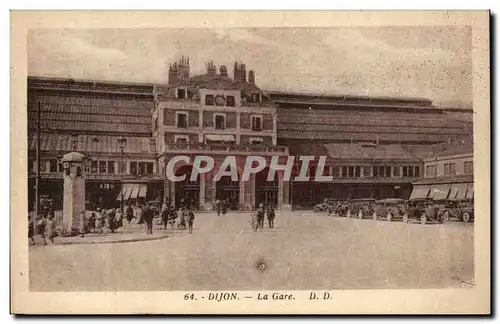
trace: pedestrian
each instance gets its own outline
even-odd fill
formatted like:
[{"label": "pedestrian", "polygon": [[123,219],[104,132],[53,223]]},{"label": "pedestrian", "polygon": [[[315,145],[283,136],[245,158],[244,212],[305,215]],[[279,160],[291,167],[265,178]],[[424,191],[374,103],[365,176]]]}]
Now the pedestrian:
[{"label": "pedestrian", "polygon": [[164,230],[167,230],[167,228],[169,220],[169,210],[168,205],[164,204],[162,207],[161,212],[161,218],[164,226]]},{"label": "pedestrian", "polygon": [[268,222],[269,228],[274,228],[274,225],[275,213],[274,209],[272,205],[271,204],[268,208],[266,213],[267,215]]},{"label": "pedestrian", "polygon": [[187,208],[187,214],[186,219],[188,224],[189,234],[193,233],[192,232],[194,221],[195,216],[193,211],[191,207]]},{"label": "pedestrian", "polygon": [[47,244],[45,236],[45,233],[47,221],[45,217],[45,215],[41,215],[41,217],[37,222],[37,232],[42,238],[44,242],[44,245],[48,245]]},{"label": "pedestrian", "polygon": [[79,224],[79,228],[81,236],[79,237],[83,238],[86,231],[86,227],[87,225],[85,215],[85,211],[81,211],[80,215]]},{"label": "pedestrian", "polygon": [[221,201],[218,199],[216,199],[215,206],[217,214],[217,216],[220,216],[221,210]]},{"label": "pedestrian", "polygon": [[228,205],[228,201],[227,200],[223,200],[225,201],[222,201],[222,215],[225,216],[227,212]]},{"label": "pedestrian", "polygon": [[116,214],[114,210],[112,209],[108,212],[107,216],[108,224],[109,231],[110,230],[113,234],[116,228],[116,224],[115,220]]},{"label": "pedestrian", "polygon": [[54,243],[54,237],[56,236],[55,221],[53,215],[49,215],[46,222],[47,226],[47,231],[48,237],[52,244]]},{"label": "pedestrian", "polygon": [[153,220],[154,217],[153,212],[150,207],[151,206],[145,205],[142,210],[141,213],[141,218],[146,224],[146,232],[149,236],[150,235],[152,234]]},{"label": "pedestrian", "polygon": [[96,229],[96,216],[95,212],[91,212],[91,215],[87,222],[88,224],[88,232],[91,233],[95,233]]},{"label": "pedestrian", "polygon": [[33,223],[30,216],[28,214],[28,231],[29,245],[35,245],[34,236]]},{"label": "pedestrian", "polygon": [[133,218],[134,214],[132,207],[129,204],[126,209],[126,218],[128,222],[128,224],[130,224]]},{"label": "pedestrian", "polygon": [[174,230],[176,221],[177,215],[177,211],[176,213],[175,209],[173,205],[170,206],[169,214],[168,219],[169,217],[169,222],[171,226],[172,230],[173,228]]},{"label": "pedestrian", "polygon": [[186,230],[185,215],[185,208],[183,207],[181,207],[178,212],[179,222],[178,229]]},{"label": "pedestrian", "polygon": [[103,216],[101,212],[101,210],[98,206],[96,213],[95,214],[95,227],[98,234],[102,234],[103,232]]},{"label": "pedestrian", "polygon": [[264,222],[265,214],[264,206],[261,202],[257,211],[257,227],[261,229],[262,231]]}]

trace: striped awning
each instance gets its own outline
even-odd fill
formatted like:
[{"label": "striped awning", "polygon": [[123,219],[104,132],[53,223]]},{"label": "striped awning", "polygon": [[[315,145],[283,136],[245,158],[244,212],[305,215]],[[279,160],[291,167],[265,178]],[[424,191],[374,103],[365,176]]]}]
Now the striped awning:
[{"label": "striped awning", "polygon": [[139,187],[138,197],[141,198],[145,198],[147,193],[147,185],[143,184],[140,184]]},{"label": "striped awning", "polygon": [[220,135],[212,134],[208,134],[207,133],[206,138],[208,141],[225,142],[235,142],[236,140],[235,136],[233,135]]},{"label": "striped awning", "polygon": [[432,186],[429,194],[429,198],[431,198],[434,200],[445,200],[447,199],[451,189],[451,185],[436,185]]},{"label": "striped awning", "polygon": [[124,201],[126,201],[130,199],[137,199],[139,192],[139,184],[124,184],[122,189],[117,197],[117,201],[121,201],[122,196]]},{"label": "striped awning", "polygon": [[458,183],[452,185],[450,193],[448,199],[451,200],[464,200],[466,197],[467,189],[468,185],[463,183]]},{"label": "striped awning", "polygon": [[467,192],[466,197],[466,199],[474,199],[474,185],[472,184],[468,184]]},{"label": "striped awning", "polygon": [[415,186],[410,196],[410,200],[416,199],[427,198],[429,193],[430,187],[428,186]]}]

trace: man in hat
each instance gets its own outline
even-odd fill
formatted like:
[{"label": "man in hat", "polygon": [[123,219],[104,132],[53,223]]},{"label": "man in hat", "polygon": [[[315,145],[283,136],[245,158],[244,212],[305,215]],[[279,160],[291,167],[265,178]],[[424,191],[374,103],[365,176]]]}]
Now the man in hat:
[{"label": "man in hat", "polygon": [[151,206],[148,204],[146,204],[143,208],[141,212],[141,218],[146,224],[146,232],[149,236],[150,235],[154,232],[152,232],[153,224],[153,219],[154,217],[152,209],[151,211]]}]

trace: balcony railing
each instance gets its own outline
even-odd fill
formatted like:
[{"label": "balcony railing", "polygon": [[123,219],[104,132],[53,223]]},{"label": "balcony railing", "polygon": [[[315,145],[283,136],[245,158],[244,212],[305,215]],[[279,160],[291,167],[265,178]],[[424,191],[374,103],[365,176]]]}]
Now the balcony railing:
[{"label": "balcony railing", "polygon": [[183,152],[187,151],[192,152],[206,152],[221,153],[230,152],[236,154],[247,154],[251,152],[266,153],[271,153],[279,155],[288,155],[288,147],[284,146],[258,145],[238,145],[232,144],[228,145],[220,144],[189,143],[166,143],[164,146],[164,152]]}]

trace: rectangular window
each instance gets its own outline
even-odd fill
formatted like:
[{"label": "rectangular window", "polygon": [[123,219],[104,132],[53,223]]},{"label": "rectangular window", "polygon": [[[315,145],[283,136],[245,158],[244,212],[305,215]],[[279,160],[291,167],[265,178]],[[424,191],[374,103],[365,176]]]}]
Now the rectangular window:
[{"label": "rectangular window", "polygon": [[403,166],[403,177],[408,177],[409,172],[408,171],[408,166]]},{"label": "rectangular window", "polygon": [[413,177],[414,175],[414,170],[413,166],[408,166],[408,175],[409,177]]},{"label": "rectangular window", "polygon": [[107,172],[113,174],[115,173],[115,165],[114,161],[107,161]]},{"label": "rectangular window", "polygon": [[106,173],[106,161],[99,161],[99,173]]},{"label": "rectangular window", "polygon": [[333,166],[332,169],[332,176],[336,178],[338,178],[340,175],[339,171],[339,167],[337,166]]},{"label": "rectangular window", "polygon": [[134,175],[137,174],[137,162],[130,162],[130,174]]},{"label": "rectangular window", "polygon": [[262,131],[262,117],[258,116],[252,116],[252,130],[255,131]]},{"label": "rectangular window", "polygon": [[418,166],[414,166],[414,176],[416,177],[420,177],[420,167]]},{"label": "rectangular window", "polygon": [[361,177],[361,168],[360,166],[356,166],[354,169],[354,177],[358,178]]},{"label": "rectangular window", "polygon": [[177,127],[180,128],[187,128],[188,124],[188,117],[186,113],[177,113]]},{"label": "rectangular window", "polygon": [[138,165],[138,174],[142,174],[140,175],[146,174],[146,163],[144,162],[139,162]]},{"label": "rectangular window", "polygon": [[433,177],[433,173],[432,170],[433,165],[427,165],[425,168],[425,173],[426,177]]},{"label": "rectangular window", "polygon": [[233,96],[227,96],[227,106],[231,106],[234,107],[235,105],[235,97]]},{"label": "rectangular window", "polygon": [[147,162],[146,165],[146,170],[147,174],[152,174],[154,173],[153,169],[154,171],[154,163],[152,162]]},{"label": "rectangular window", "polygon": [[449,175],[450,173],[450,165],[447,163],[445,163],[444,166],[444,175]]},{"label": "rectangular window", "polygon": [[348,176],[348,167],[346,166],[342,166],[342,176],[343,178],[347,178]]},{"label": "rectangular window", "polygon": [[188,140],[188,136],[174,136],[174,139],[175,143],[181,143],[185,144],[189,142]]},{"label": "rectangular window", "polygon": [[126,174],[127,170],[127,162],[123,162],[121,165],[121,168],[120,173],[125,174]]},{"label": "rectangular window", "polygon": [[98,165],[97,161],[92,161],[91,164],[91,173],[97,173],[98,169]]},{"label": "rectangular window", "polygon": [[455,163],[451,163],[450,166],[450,173],[451,175],[455,175],[456,173],[456,165]]},{"label": "rectangular window", "polygon": [[215,115],[215,129],[225,129],[225,116],[223,115]]},{"label": "rectangular window", "polygon": [[206,95],[205,98],[205,105],[214,105],[214,96],[212,95]]},{"label": "rectangular window", "polygon": [[49,172],[54,173],[58,172],[57,171],[57,161],[56,159],[53,159],[49,160]]},{"label": "rectangular window", "polygon": [[472,174],[473,172],[473,162],[471,161],[468,161],[464,162],[464,173],[467,174]]},{"label": "rectangular window", "polygon": [[178,88],[177,91],[177,98],[180,99],[185,99],[186,97],[186,90],[181,88]]},{"label": "rectangular window", "polygon": [[384,167],[385,171],[385,177],[391,177],[391,168],[390,166],[386,166]]},{"label": "rectangular window", "polygon": [[394,177],[400,177],[401,171],[400,173],[400,168],[399,166],[395,166],[393,167],[394,173]]}]

